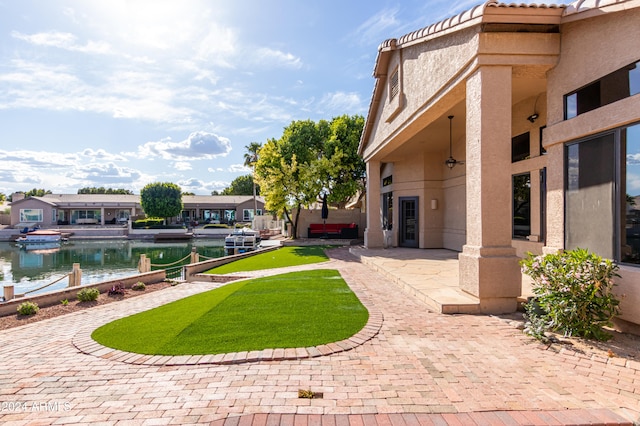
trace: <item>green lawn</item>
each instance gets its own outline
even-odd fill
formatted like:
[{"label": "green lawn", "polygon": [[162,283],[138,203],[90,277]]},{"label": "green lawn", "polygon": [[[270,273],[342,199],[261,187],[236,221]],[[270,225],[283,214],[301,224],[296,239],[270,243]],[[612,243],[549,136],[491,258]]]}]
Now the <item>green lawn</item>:
[{"label": "green lawn", "polygon": [[271,251],[251,256],[217,267],[205,272],[212,274],[226,274],[234,272],[250,271],[300,265],[317,263],[326,261],[329,259],[323,251],[330,246],[305,246],[297,247],[287,246]]},{"label": "green lawn", "polygon": [[336,270],[315,270],[291,273],[232,283],[215,290],[196,295],[104,325],[93,332],[92,338],[105,346],[135,353],[166,355],[187,355],[210,354],[278,348],[307,347],[338,341],[349,337],[361,330],[368,320],[368,312]]}]

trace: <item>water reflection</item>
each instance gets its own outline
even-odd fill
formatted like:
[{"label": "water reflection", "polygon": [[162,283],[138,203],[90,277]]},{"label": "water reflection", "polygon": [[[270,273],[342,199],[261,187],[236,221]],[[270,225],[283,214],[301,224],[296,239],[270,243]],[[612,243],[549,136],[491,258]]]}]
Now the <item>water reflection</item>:
[{"label": "water reflection", "polygon": [[[137,265],[141,254],[146,254],[153,264],[168,264],[179,260],[189,255],[193,246],[201,256],[216,258],[224,255],[224,240],[198,240],[184,242],[168,242],[158,243],[129,240],[75,240],[67,242],[56,248],[43,247],[35,250],[24,250],[9,242],[0,242],[0,278],[2,285],[13,284],[17,295],[51,282],[69,273],[72,269],[74,263],[79,263],[83,272],[82,285],[123,277],[137,273]],[[64,280],[42,291],[49,291],[66,287],[69,280]]]}]

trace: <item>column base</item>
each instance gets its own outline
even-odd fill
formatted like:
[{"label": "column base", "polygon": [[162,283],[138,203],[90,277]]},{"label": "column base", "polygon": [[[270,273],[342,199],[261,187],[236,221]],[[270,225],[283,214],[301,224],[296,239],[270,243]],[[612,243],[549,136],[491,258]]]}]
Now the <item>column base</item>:
[{"label": "column base", "polygon": [[377,248],[383,248],[384,244],[384,237],[382,229],[378,230],[371,230],[367,228],[364,233],[364,243],[365,247],[370,249]]},{"label": "column base", "polygon": [[460,289],[478,298],[480,302],[480,309],[482,313],[490,313],[494,314],[515,312],[517,308],[517,299],[521,294],[521,284],[522,276],[520,271],[519,260],[513,247],[478,247],[465,245],[459,256]]}]

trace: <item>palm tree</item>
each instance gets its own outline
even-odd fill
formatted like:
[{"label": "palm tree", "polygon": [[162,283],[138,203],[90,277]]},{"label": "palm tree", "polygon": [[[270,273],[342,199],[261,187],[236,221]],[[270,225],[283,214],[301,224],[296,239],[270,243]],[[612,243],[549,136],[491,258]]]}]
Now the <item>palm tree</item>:
[{"label": "palm tree", "polygon": [[256,184],[255,177],[255,165],[258,160],[259,154],[262,144],[255,142],[251,142],[248,146],[244,146],[247,151],[244,155],[244,166],[252,168],[253,195],[254,205],[254,219],[257,214]]}]

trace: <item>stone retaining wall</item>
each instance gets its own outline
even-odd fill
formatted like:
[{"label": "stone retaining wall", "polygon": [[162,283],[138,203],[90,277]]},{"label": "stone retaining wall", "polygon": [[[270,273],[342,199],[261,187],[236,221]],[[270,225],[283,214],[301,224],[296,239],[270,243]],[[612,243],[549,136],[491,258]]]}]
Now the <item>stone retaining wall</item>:
[{"label": "stone retaining wall", "polygon": [[27,301],[37,303],[39,307],[43,307],[52,306],[58,304],[63,300],[73,300],[77,298],[77,293],[84,288],[98,288],[101,293],[109,291],[115,284],[121,284],[126,288],[130,288],[134,283],[141,282],[147,284],[159,282],[165,280],[166,274],[164,270],[159,270],[146,273],[113,280],[106,281],[99,283],[82,286],[70,287],[63,289],[33,296],[17,298],[12,300],[0,303],[0,316],[16,314],[18,305]]}]

